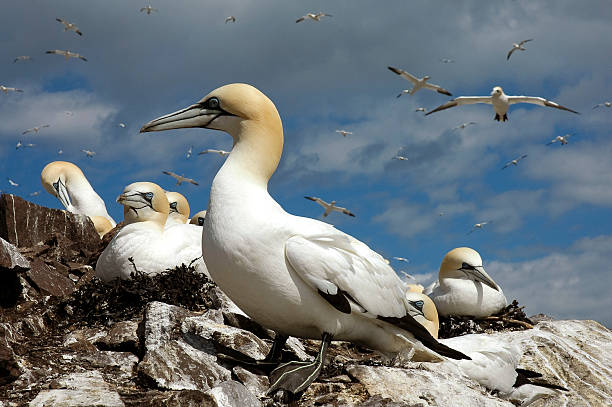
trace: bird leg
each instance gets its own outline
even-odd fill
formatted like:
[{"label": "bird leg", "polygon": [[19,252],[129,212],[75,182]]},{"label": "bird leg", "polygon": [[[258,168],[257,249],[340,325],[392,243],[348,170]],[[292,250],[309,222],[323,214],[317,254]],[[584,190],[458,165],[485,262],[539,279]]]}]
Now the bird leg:
[{"label": "bird leg", "polygon": [[276,333],[273,344],[269,352],[263,360],[259,360],[229,348],[224,349],[217,354],[217,358],[244,365],[256,367],[269,367],[277,364],[281,362],[282,354],[282,350],[288,338],[288,337],[279,333]]},{"label": "bird leg", "polygon": [[332,339],[332,335],[324,332],[320,348],[314,360],[310,362],[294,361],[282,364],[271,372],[270,377],[271,385],[266,394],[271,395],[277,391],[282,390],[290,393],[295,397],[299,397],[319,375],[323,366],[327,349]]}]

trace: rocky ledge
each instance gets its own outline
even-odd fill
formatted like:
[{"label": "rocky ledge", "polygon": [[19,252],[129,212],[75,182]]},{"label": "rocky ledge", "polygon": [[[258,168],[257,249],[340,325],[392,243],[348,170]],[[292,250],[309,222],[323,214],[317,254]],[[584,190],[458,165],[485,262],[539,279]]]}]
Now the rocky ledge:
[{"label": "rocky ledge", "polygon": [[[259,359],[268,352],[274,334],[249,319],[210,281],[184,266],[152,278],[135,273],[132,280],[106,285],[97,280],[91,268],[108,239],[100,240],[88,219],[35,205],[16,197],[3,195],[0,199],[0,392],[0,406],[265,406],[282,405],[281,400],[267,397],[265,393],[269,385],[267,372],[236,364],[220,355],[238,352]],[[330,348],[326,368],[295,405],[306,406],[514,406],[467,377],[452,364],[384,361],[376,352],[348,343],[334,342]],[[518,340],[524,353],[519,366],[541,372],[570,391],[537,401],[531,406],[612,406],[612,332],[594,321],[555,321],[545,318],[536,318],[534,328],[482,334]],[[319,342],[291,338],[284,350],[284,359],[306,359],[316,352]],[[19,216],[28,216],[24,223]]]}]

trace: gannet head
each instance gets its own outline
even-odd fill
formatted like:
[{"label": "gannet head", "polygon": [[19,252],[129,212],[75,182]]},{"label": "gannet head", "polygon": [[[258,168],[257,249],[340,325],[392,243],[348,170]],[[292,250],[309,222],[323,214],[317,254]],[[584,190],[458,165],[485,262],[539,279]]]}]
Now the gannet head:
[{"label": "gannet head", "polygon": [[480,282],[494,289],[499,291],[499,287],[487,273],[482,265],[482,260],[478,252],[473,249],[466,247],[460,247],[452,250],[446,254],[440,266],[439,277],[441,285],[444,279],[454,278],[459,279],[463,279],[467,278],[476,282]]},{"label": "gannet head", "polygon": [[190,224],[194,224],[199,226],[203,226],[205,217],[206,217],[206,210],[202,210],[194,215],[191,219]]},{"label": "gannet head", "polygon": [[72,198],[69,192],[70,186],[76,183],[83,182],[88,183],[83,173],[79,167],[72,163],[63,161],[55,161],[46,165],[41,173],[41,182],[46,191],[58,198],[67,210],[71,210],[73,207]]},{"label": "gannet head", "polygon": [[181,194],[177,192],[172,192],[166,191],[166,195],[168,200],[169,206],[169,218],[175,218],[180,219],[181,223],[185,223],[189,220],[190,208],[187,199]]},{"label": "gannet head", "polygon": [[501,87],[500,86],[496,86],[492,89],[491,96],[499,96],[503,94],[503,91]]},{"label": "gannet head", "polygon": [[137,182],[126,186],[121,195],[117,198],[117,202],[124,206],[124,219],[126,225],[130,223],[151,221],[158,225],[162,230],[169,214],[169,204],[164,190],[156,184],[149,182]]},{"label": "gannet head", "polygon": [[408,303],[408,311],[413,318],[427,329],[432,336],[437,339],[438,338],[439,324],[438,313],[434,303],[427,295],[416,292],[406,292],[406,299]]}]

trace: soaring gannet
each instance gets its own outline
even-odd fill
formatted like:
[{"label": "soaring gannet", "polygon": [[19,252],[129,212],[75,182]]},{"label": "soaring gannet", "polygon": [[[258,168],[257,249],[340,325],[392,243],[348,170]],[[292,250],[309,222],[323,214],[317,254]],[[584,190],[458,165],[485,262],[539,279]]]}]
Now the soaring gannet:
[{"label": "soaring gannet", "polygon": [[236,18],[233,16],[228,16],[227,18],[226,16],[225,23],[227,24],[229,22],[235,23],[236,22]]},{"label": "soaring gannet", "polygon": [[31,193],[28,195],[34,197],[40,195],[40,191],[35,191]]},{"label": "soaring gannet", "polygon": [[206,210],[202,210],[202,211],[197,212],[191,219],[189,223],[194,225],[203,226],[204,224],[204,220],[206,216],[207,211]]},{"label": "soaring gannet", "polygon": [[607,102],[600,103],[594,106],[593,109],[595,109],[601,107],[606,107],[608,108],[612,106],[612,102],[606,101]]},{"label": "soaring gannet", "polygon": [[81,151],[86,154],[87,157],[89,158],[93,158],[96,154],[96,152],[94,151],[83,149]]},{"label": "soaring gannet", "polygon": [[188,178],[182,175],[179,175],[173,172],[169,171],[162,171],[163,173],[172,177],[176,179],[177,181],[176,185],[180,185],[184,182],[190,183],[194,185],[199,185],[197,182],[190,178]]},{"label": "soaring gannet", "polygon": [[202,228],[190,224],[175,225],[164,229],[169,211],[169,204],[165,193],[158,185],[148,182],[137,182],[126,186],[116,201],[124,206],[124,225],[102,253],[96,264],[96,276],[105,282],[116,278],[129,279],[134,268],[143,273],[152,275],[183,264],[189,265],[193,263],[197,271],[206,273],[206,267],[201,258],[202,254]]},{"label": "soaring gannet", "polygon": [[201,155],[210,153],[214,153],[218,154],[223,157],[224,157],[230,154],[230,152],[229,151],[214,149],[207,149],[198,153],[198,155]]},{"label": "soaring gannet", "polygon": [[332,201],[329,203],[317,197],[304,196],[307,199],[313,201],[317,203],[322,206],[325,210],[322,216],[326,217],[333,211],[341,212],[345,214],[350,216],[355,217],[355,215],[345,208],[341,207],[335,205],[336,201]]},{"label": "soaring gannet", "polygon": [[15,182],[11,179],[7,177],[8,182],[11,186],[15,187],[19,186],[19,184]]},{"label": "soaring gannet", "polygon": [[[426,82],[431,78],[429,76],[425,76],[420,79],[403,70],[389,66],[388,69],[413,83],[413,88],[408,92],[411,96],[420,89],[423,88],[435,91],[439,93],[451,96],[453,95],[447,90],[437,85]],[[402,95],[403,91],[398,97]]]},{"label": "soaring gannet", "polygon": [[322,17],[329,16],[327,17],[332,17],[332,15],[320,12],[316,13],[308,13],[304,16],[301,17],[296,20],[296,23],[298,23],[308,19],[319,22],[320,21]]},{"label": "soaring gannet", "polygon": [[165,224],[165,228],[173,225],[180,224],[184,224],[188,223],[189,219],[190,209],[187,199],[181,194],[177,192],[166,191],[166,195],[168,200],[169,206],[169,212],[167,220]]},{"label": "soaring gannet", "polygon": [[492,104],[495,114],[494,120],[501,121],[508,121],[507,112],[511,104],[522,103],[527,103],[551,107],[578,114],[580,113],[540,97],[522,96],[509,96],[505,94],[500,86],[497,86],[492,89],[491,96],[462,96],[454,99],[425,114],[427,115],[453,107],[462,105],[479,103]]},{"label": "soaring gannet", "polygon": [[471,234],[472,233],[476,230],[482,230],[484,226],[490,223],[490,221],[486,221],[488,222],[480,222],[473,225],[472,228],[467,234]]},{"label": "soaring gannet", "polygon": [[363,243],[323,222],[289,214],[268,194],[267,185],[281,158],[283,147],[283,131],[280,117],[272,101],[254,87],[244,84],[230,84],[214,90],[194,105],[151,121],[142,127],[141,132],[159,131],[191,127],[207,128],[225,131],[234,138],[233,150],[215,177],[210,192],[210,199],[202,236],[203,254],[211,277],[236,305],[257,322],[278,332],[269,360],[276,359],[287,335],[313,339],[322,338],[321,349],[313,362],[292,362],[281,365],[272,372],[269,393],[282,389],[300,395],[320,373],[328,344],[332,339],[353,341],[388,354],[395,354],[413,349],[424,358],[436,357],[432,350],[446,356],[461,358],[463,354],[447,347],[440,347],[433,337],[409,315],[404,292],[399,278],[380,256]]},{"label": "soaring gannet", "polygon": [[10,92],[23,92],[23,90],[13,87],[8,87],[1,85],[0,86],[0,91],[5,92],[3,93],[7,94]]},{"label": "soaring gannet", "polygon": [[146,6],[141,8],[140,11],[141,12],[146,12],[147,15],[149,15],[153,12],[157,12],[159,10],[154,8],[150,5],[148,5]]},{"label": "soaring gannet", "polygon": [[467,247],[461,247],[452,250],[445,255],[439,270],[438,281],[429,289],[425,293],[431,297],[435,304],[439,313],[444,316],[453,315],[461,315],[477,317],[486,317],[498,312],[506,306],[507,302],[502,290],[485,271],[480,256],[477,251]]},{"label": "soaring gannet", "polygon": [[83,35],[82,33],[76,25],[65,20],[60,18],[56,18],[56,22],[57,21],[64,25],[64,31],[70,30],[81,36]]},{"label": "soaring gannet", "polygon": [[31,56],[27,56],[23,55],[24,56],[18,56],[14,59],[14,63],[21,61],[23,61],[32,60]]},{"label": "soaring gannet", "polygon": [[472,125],[477,124],[477,123],[472,121],[470,122],[466,122],[459,125],[453,128],[453,130],[457,130],[464,129],[469,126]]},{"label": "soaring gannet", "polygon": [[20,139],[16,145],[16,149],[18,149],[22,147],[23,145],[21,140]]},{"label": "soaring gannet", "polygon": [[398,155],[395,156],[391,158],[394,159],[402,161],[407,161],[410,159],[404,156]]},{"label": "soaring gannet", "polygon": [[64,56],[67,61],[71,58],[76,58],[80,59],[84,61],[88,60],[83,56],[78,53],[73,52],[66,50],[50,50],[45,52],[47,53],[45,54],[55,54]]},{"label": "soaring gannet", "polygon": [[186,153],[186,157],[187,159],[191,157],[193,152],[193,146],[190,146]]},{"label": "soaring gannet", "polygon": [[24,135],[28,133],[33,132],[37,134],[42,128],[47,128],[51,126],[49,124],[45,124],[43,125],[35,126],[35,127],[28,129],[22,132],[22,135]]},{"label": "soaring gannet", "polygon": [[352,135],[354,133],[352,132],[341,129],[338,130],[335,130],[335,132],[340,134],[345,137],[348,135]]},{"label": "soaring gannet", "polygon": [[415,112],[426,112],[426,109],[423,107],[419,107],[415,109]]},{"label": "soaring gannet", "polygon": [[393,257],[393,259],[407,263],[409,263],[409,260],[407,258],[401,257]]},{"label": "soaring gannet", "polygon": [[510,50],[507,55],[507,59],[508,61],[510,57],[516,50],[520,50],[522,51],[527,50],[522,46],[526,43],[533,40],[534,39],[526,39],[528,40],[524,40],[517,44],[518,43],[513,43],[512,46],[513,46],[511,50]]},{"label": "soaring gannet", "polygon": [[121,122],[117,124],[119,125],[118,126],[122,128],[125,128],[126,126],[126,124]]},{"label": "soaring gannet", "polygon": [[441,57],[440,62],[445,63],[453,63],[456,62],[452,59],[448,58],[442,58]]},{"label": "soaring gannet", "polygon": [[[46,165],[41,174],[41,182],[46,191],[57,198],[69,212],[86,215],[90,217],[94,223],[98,232],[101,236],[117,224],[109,215],[106,209],[104,202],[94,190],[79,167],[72,163],[64,161],[55,161]],[[93,219],[97,217],[107,219],[108,223],[101,219]],[[112,225],[108,228],[109,223]]]},{"label": "soaring gannet", "polygon": [[[449,360],[443,363],[452,363],[460,367],[466,375],[488,389],[499,392],[500,396],[506,399],[519,401],[521,406],[526,406],[540,398],[559,393],[555,390],[568,390],[563,387],[545,382],[539,373],[519,368],[518,364],[522,355],[518,343],[511,341],[499,334],[495,335],[481,334],[470,334],[462,336],[438,340],[448,346],[459,349],[471,357],[471,360]],[[439,324],[438,313],[432,300],[426,295],[416,292],[409,292],[405,295],[412,307],[411,315],[429,331],[433,337],[438,338]]]},{"label": "soaring gannet", "polygon": [[550,142],[546,143],[546,145],[550,145],[557,142],[560,142],[561,145],[565,145],[568,144],[568,139],[573,135],[571,134],[567,134],[564,136],[557,136],[552,140]]},{"label": "soaring gannet", "polygon": [[527,157],[527,154],[524,154],[519,157],[508,162],[502,168],[502,170],[508,167],[513,165],[516,166],[518,165],[518,162]]}]

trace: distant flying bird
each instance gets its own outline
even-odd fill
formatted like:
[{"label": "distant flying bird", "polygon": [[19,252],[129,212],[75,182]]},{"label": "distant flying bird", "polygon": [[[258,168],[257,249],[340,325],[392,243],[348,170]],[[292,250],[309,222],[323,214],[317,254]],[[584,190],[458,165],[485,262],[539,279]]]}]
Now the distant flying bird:
[{"label": "distant flying bird", "polygon": [[23,92],[23,90],[15,88],[16,87],[8,87],[1,85],[0,86],[0,91],[5,92],[3,93],[7,94],[10,92]]},{"label": "distant flying bird", "polygon": [[569,134],[564,135],[566,136],[557,136],[552,140],[545,145],[550,145],[554,143],[559,142],[562,144],[560,145],[564,145],[568,144],[568,139],[573,135]]},{"label": "distant flying bird", "polygon": [[65,20],[60,18],[56,18],[56,22],[57,21],[64,25],[64,31],[70,30],[81,36],[83,35],[82,33],[76,25]]},{"label": "distant flying bird", "polygon": [[9,178],[7,176],[7,179],[10,185],[16,187],[20,185]]},{"label": "distant flying bird", "polygon": [[232,22],[232,23],[236,22],[236,18],[233,16],[230,16],[226,17],[225,21],[226,25],[228,22]]},{"label": "distant flying bird", "polygon": [[150,5],[148,5],[146,6],[141,8],[140,11],[141,12],[145,11],[147,14],[148,15],[155,11],[156,12],[159,10],[154,8]]},{"label": "distant flying bird", "polygon": [[46,125],[40,125],[26,130],[22,132],[22,135],[24,135],[31,132],[37,133],[43,128],[47,128],[51,126],[48,124],[44,124]]},{"label": "distant flying bird", "polygon": [[470,234],[476,230],[480,229],[481,230],[482,230],[484,226],[490,223],[491,222],[481,222],[473,225],[472,230],[466,234]]},{"label": "distant flying bird", "polygon": [[193,179],[187,178],[181,175],[179,175],[169,171],[162,171],[163,173],[172,177],[176,179],[177,180],[177,184],[175,185],[180,185],[184,182],[190,183],[197,186],[198,185],[200,185],[195,181]]},{"label": "distant flying bird", "polygon": [[607,101],[602,103],[601,103],[594,106],[593,109],[595,109],[601,107],[606,107],[608,108],[612,106],[612,102]]},{"label": "distant flying bird", "polygon": [[452,129],[454,130],[465,129],[467,126],[477,124],[476,122],[467,122],[459,125]]},{"label": "distant flying bird", "polygon": [[58,155],[62,155],[63,154],[63,150],[62,149],[58,149],[57,153]]},{"label": "distant flying bird", "polygon": [[121,122],[121,123],[118,124],[119,127],[124,128],[126,127],[126,124]]},{"label": "distant flying bird", "polygon": [[84,61],[88,60],[83,56],[77,53],[66,50],[59,50],[55,49],[57,50],[52,50],[46,51],[46,54],[55,54],[64,56],[67,61],[71,58],[76,58],[80,59]]},{"label": "distant flying bird", "polygon": [[320,21],[322,17],[329,16],[327,17],[332,17],[332,15],[320,12],[318,13],[308,13],[304,16],[301,17],[296,20],[296,23],[298,23],[308,19],[319,22]]},{"label": "distant flying bird", "polygon": [[16,149],[18,149],[22,147],[23,145],[21,141],[20,139],[16,145]]},{"label": "distant flying bird", "polygon": [[517,158],[506,163],[502,169],[502,170],[508,167],[513,165],[516,166],[518,165],[518,162],[527,157],[527,154],[525,154]]},{"label": "distant flying bird", "polygon": [[88,158],[93,158],[94,155],[96,155],[96,152],[84,149],[80,150],[87,155]]},{"label": "distant flying bird", "polygon": [[494,120],[501,121],[508,121],[507,112],[511,104],[522,103],[536,104],[536,105],[552,107],[558,109],[568,111],[576,114],[580,113],[540,97],[522,96],[509,96],[505,94],[500,86],[495,86],[492,91],[490,96],[463,96],[455,98],[427,113],[426,115],[457,106],[469,104],[475,104],[479,103],[492,104],[495,114]]},{"label": "distant flying bird", "polygon": [[32,143],[28,143],[23,145],[25,147],[32,148],[36,146],[37,145]]},{"label": "distant flying bird", "polygon": [[36,196],[38,196],[40,193],[40,191],[36,191],[31,193],[28,195],[33,197]]},{"label": "distant flying bird", "polygon": [[335,130],[335,132],[341,134],[345,137],[348,135],[352,135],[354,133],[349,131],[343,130]]},{"label": "distant flying bird", "polygon": [[325,210],[322,217],[326,217],[333,211],[341,212],[349,216],[355,217],[355,215],[345,208],[341,207],[335,205],[337,201],[332,201],[329,203],[319,198],[315,197],[305,196],[306,199],[313,201],[317,203],[322,206]]},{"label": "distant flying bird", "polygon": [[75,114],[71,111],[65,111],[65,113],[64,111],[65,115],[69,116],[73,116]]},{"label": "distant flying bird", "polygon": [[395,155],[397,156],[392,157],[392,159],[401,160],[401,161],[405,161],[410,160],[407,157],[399,155]]},{"label": "distant flying bird", "polygon": [[190,158],[192,154],[193,150],[193,146],[189,146],[191,147],[187,150],[186,154],[186,158]]},{"label": "distant flying bird", "polygon": [[513,48],[508,52],[507,56],[507,60],[509,60],[510,56],[517,50],[521,50],[522,51],[527,50],[522,46],[526,43],[530,41],[533,41],[533,39],[526,39],[528,40],[524,40],[517,44],[518,43],[514,43],[512,44]]},{"label": "distant flying bird", "polygon": [[29,56],[25,56],[25,55],[23,56],[19,56],[14,59],[13,63],[14,63],[21,61],[25,61],[33,59]]},{"label": "distant flying bird", "polygon": [[393,257],[393,259],[407,263],[409,263],[409,260],[407,258],[401,257]]},{"label": "distant flying bird", "polygon": [[438,216],[444,216],[445,214],[445,212],[441,211],[438,213]]},{"label": "distant flying bird", "polygon": [[417,107],[419,108],[415,109],[415,112],[426,112],[426,109],[423,107]]},{"label": "distant flying bird", "polygon": [[231,153],[229,151],[214,149],[207,149],[198,153],[198,155],[201,155],[211,153],[215,153],[221,155],[223,158]]},{"label": "distant flying bird", "polygon": [[[430,79],[429,75],[419,79],[407,72],[406,71],[389,66],[388,69],[397,74],[408,80],[413,83],[413,88],[409,92],[405,92],[412,95],[420,89],[423,88],[435,91],[439,93],[451,96],[453,95],[447,90],[437,85],[426,82]],[[397,97],[401,96],[404,92],[403,92]]]},{"label": "distant flying bird", "polygon": [[441,57],[440,62],[445,63],[453,63],[456,62],[452,59],[446,58],[442,58]]}]

